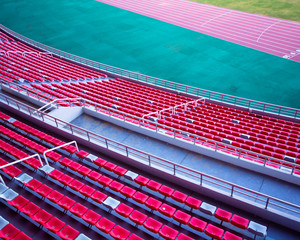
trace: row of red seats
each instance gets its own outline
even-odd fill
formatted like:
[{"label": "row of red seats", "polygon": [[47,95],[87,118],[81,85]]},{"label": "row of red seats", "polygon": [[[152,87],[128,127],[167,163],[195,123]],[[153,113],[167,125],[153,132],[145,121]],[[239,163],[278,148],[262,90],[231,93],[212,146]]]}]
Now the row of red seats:
[{"label": "row of red seats", "polygon": [[1,229],[0,230],[0,238],[3,239],[20,240],[33,240],[29,236],[19,229],[12,224],[10,223],[0,216],[1,222],[3,225]]},{"label": "row of red seats", "polygon": [[[201,232],[205,231],[208,236],[212,236],[213,232],[214,232],[216,239],[221,239],[225,231],[224,239],[229,239],[226,237],[230,236],[234,239],[243,239],[235,235],[211,224],[209,224],[180,210],[177,210],[173,207],[133,189],[109,178],[101,174],[83,166],[81,164],[65,158],[59,162],[62,165],[69,168],[74,171],[76,171],[86,177],[101,184],[102,186],[107,187],[116,192],[119,192],[127,198],[131,198],[141,204],[145,204],[152,211],[158,211],[165,216],[173,218],[181,224],[185,224],[195,230]],[[120,203],[114,210],[120,215],[131,220],[138,225],[143,225],[145,228],[154,233],[158,233],[165,238],[167,233],[170,237],[165,239],[175,239],[179,233],[178,231],[162,224],[162,223],[130,207],[124,203]],[[107,197],[107,195],[98,192],[94,189],[76,180],[72,180],[68,186],[77,192],[79,192],[87,198],[91,198],[98,203],[103,203]],[[239,227],[247,228],[249,221],[244,223],[245,219],[235,215],[232,218],[228,216],[229,212],[219,209],[216,214],[226,221],[227,219]],[[50,177],[64,184],[65,184],[66,177],[70,181],[69,176],[56,169],[49,173]],[[152,188],[157,187],[158,182],[150,181],[147,186]],[[113,163],[107,162],[102,166],[107,169],[112,169]],[[180,193],[177,191],[174,196],[180,197]],[[190,196],[190,201],[197,200],[191,197]],[[114,171],[114,172],[118,173],[120,172]],[[141,181],[142,176],[140,176]]]},{"label": "row of red seats", "polygon": [[[52,69],[56,71],[51,73],[55,75],[60,75],[63,79],[68,78],[73,78],[77,75],[77,78],[85,78],[84,76],[92,74],[92,78],[96,76],[97,77],[101,76],[106,77],[106,75],[87,68],[85,68],[75,64],[61,60],[51,56],[47,56],[39,55],[39,57],[30,53],[35,52],[40,53],[34,49],[27,46],[19,42],[15,42],[14,44],[2,44],[0,47],[5,51],[19,51],[25,53],[26,59],[29,63],[34,63],[45,70],[45,74]],[[19,57],[17,61],[22,61]],[[60,74],[62,71],[62,75]],[[37,70],[39,69],[34,68]]]},{"label": "row of red seats", "polygon": [[[56,217],[53,216],[42,208],[25,198],[21,195],[18,194],[16,197],[11,200],[6,201],[7,204],[12,207],[16,210],[24,214],[29,217],[34,221],[60,237],[62,239],[74,240],[79,235],[79,231],[78,231]],[[20,232],[16,229],[9,226],[10,230],[7,230],[6,236],[1,234],[1,229],[0,236],[4,239],[15,239],[14,237]],[[16,239],[31,239],[26,235],[22,233],[22,237]],[[1,194],[5,194],[5,192]]]},{"label": "row of red seats", "polygon": [[[95,226],[105,234],[109,234],[117,239],[127,239],[129,235],[134,235],[128,239],[142,239],[119,225],[116,225],[116,223],[86,207],[82,204],[65,195],[58,191],[53,189],[47,185],[33,178],[32,180],[25,184],[26,187],[40,195],[43,199],[44,197],[56,205],[64,209],[65,213],[69,212],[75,216],[84,220],[87,224],[91,226]],[[65,175],[62,173],[61,177],[57,179],[61,183],[77,191],[78,191],[78,180],[73,179],[74,184],[71,183],[67,184],[65,178],[69,175]],[[97,200],[97,202],[102,203],[107,197],[106,195],[94,189],[94,193],[90,196],[93,200]],[[87,184],[80,192],[80,193],[84,194],[88,187],[87,188]],[[50,175],[52,177],[56,175]]]},{"label": "row of red seats", "polygon": [[[176,210],[176,208],[163,206],[165,208],[169,210],[166,212],[164,212],[159,209],[162,207],[162,202],[151,197],[145,194],[138,192],[138,199],[135,195],[136,191],[126,185],[117,183],[110,178],[104,177],[100,174],[93,171],[89,171],[87,175],[82,176],[86,176],[94,181],[98,182],[102,185],[114,188],[123,195],[127,198],[131,198],[139,203],[144,204],[152,210],[158,211],[166,216],[171,217],[180,221],[182,216],[185,215],[185,225],[191,217],[189,214],[184,213],[180,210]],[[183,203],[188,206],[192,209],[199,209],[201,205],[202,201],[187,195],[179,191],[173,189],[165,185],[159,183],[143,176],[141,174],[133,180],[137,183],[142,187],[144,186],[153,191],[159,192],[161,194],[165,197],[170,197],[174,200],[181,204]],[[243,229],[247,228],[249,220],[233,214],[227,211],[220,209],[218,209],[214,215],[217,218],[223,221],[230,222],[235,226],[237,226]],[[117,165],[100,158],[99,158],[94,161],[94,164],[118,175],[118,176],[122,176],[126,173],[124,169],[117,166]],[[64,166],[67,167],[74,171],[77,171],[81,169],[79,164],[68,159],[65,159],[59,162]],[[193,222],[198,222],[202,227],[207,225],[202,220],[196,218],[195,217]],[[86,154],[80,153],[76,153],[84,158]],[[118,185],[118,189],[114,187]],[[73,165],[76,165],[75,169]],[[226,221],[224,216],[226,215]]]}]

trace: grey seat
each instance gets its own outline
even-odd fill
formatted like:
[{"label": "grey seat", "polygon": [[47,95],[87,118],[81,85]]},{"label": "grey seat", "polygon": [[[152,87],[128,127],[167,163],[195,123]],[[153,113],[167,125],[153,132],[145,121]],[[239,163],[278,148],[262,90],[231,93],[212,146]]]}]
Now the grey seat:
[{"label": "grey seat", "polygon": [[206,214],[213,216],[217,208],[213,205],[206,203],[207,202],[202,202],[201,206],[199,208],[200,211]]},{"label": "grey seat", "polygon": [[1,216],[0,217],[0,230],[4,228],[9,222]]},{"label": "grey seat", "polygon": [[16,180],[22,183],[27,183],[34,178],[31,177],[31,176],[25,173],[20,174],[19,176],[15,177]]},{"label": "grey seat", "polygon": [[1,183],[0,184],[0,194],[4,193],[8,188],[8,187]]},{"label": "grey seat", "polygon": [[260,237],[265,237],[267,233],[267,227],[258,223],[254,222],[255,221],[250,221],[248,228],[248,231],[254,234],[255,235],[262,236]]},{"label": "grey seat", "polygon": [[74,239],[77,240],[92,240],[86,236],[85,235],[81,233],[82,234],[80,234]]},{"label": "grey seat", "polygon": [[120,203],[121,202],[111,197],[107,197],[109,198],[106,198],[104,202],[102,204],[108,208],[110,212],[111,211],[114,210]]},{"label": "grey seat", "polygon": [[19,194],[12,190],[13,189],[9,189],[7,190],[3,193],[0,194],[0,198],[1,198],[7,201],[11,201],[16,197],[19,195]]},{"label": "grey seat", "polygon": [[138,174],[134,172],[130,171],[128,171],[123,175],[124,177],[125,178],[129,180],[134,181],[135,178],[138,177]]},{"label": "grey seat", "polygon": [[52,172],[54,169],[54,168],[49,165],[45,164],[45,165],[39,168],[39,170],[47,174],[48,173]]}]

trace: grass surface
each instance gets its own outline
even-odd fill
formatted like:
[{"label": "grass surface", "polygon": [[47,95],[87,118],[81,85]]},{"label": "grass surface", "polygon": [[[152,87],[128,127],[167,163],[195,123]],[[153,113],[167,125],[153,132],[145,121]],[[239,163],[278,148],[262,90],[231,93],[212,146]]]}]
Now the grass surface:
[{"label": "grass surface", "polygon": [[213,5],[226,8],[238,10],[246,12],[269,16],[284,19],[300,22],[300,0],[190,0],[193,1]]},{"label": "grass surface", "polygon": [[96,1],[78,0],[51,0],[47,1],[35,0],[0,0],[0,22],[11,29],[32,39],[70,53],[121,68],[180,83],[223,93],[276,104],[300,108],[300,64],[268,54],[215,38],[196,32],[143,16],[107,5]]}]

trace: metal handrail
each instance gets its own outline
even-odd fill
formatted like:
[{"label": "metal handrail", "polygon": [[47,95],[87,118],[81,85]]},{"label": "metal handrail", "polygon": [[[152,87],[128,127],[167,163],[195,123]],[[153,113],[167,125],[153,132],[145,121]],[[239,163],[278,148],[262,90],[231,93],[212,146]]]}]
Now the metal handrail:
[{"label": "metal handrail", "polygon": [[52,148],[47,150],[43,152],[43,156],[47,165],[49,165],[49,162],[48,162],[46,154],[49,152],[53,151],[54,150],[59,149],[66,146],[73,144],[75,144],[75,146],[78,152],[79,150],[79,149],[76,141],[73,141],[66,143]]},{"label": "metal handrail", "polygon": [[[110,117],[114,117],[115,112],[116,113],[123,118],[121,120],[125,121],[128,119],[136,119],[136,124],[140,127],[144,127],[151,126],[155,127],[155,131],[157,134],[160,130],[165,131],[164,126],[171,130],[170,131],[174,139],[184,139],[190,142],[191,144],[199,146],[205,146],[210,148],[215,151],[220,151],[224,150],[229,151],[232,157],[237,157],[237,159],[248,157],[259,161],[263,161],[263,166],[266,167],[270,163],[269,159],[270,157],[265,155],[254,152],[236,147],[225,143],[221,143],[214,140],[210,139],[190,133],[188,133],[188,137],[186,134],[182,134],[178,129],[161,124],[153,122],[143,117],[147,116],[145,115],[140,118],[136,116],[112,108],[101,104],[97,103],[97,105],[101,105],[101,109],[106,110],[106,114]],[[289,174],[293,176],[295,169],[300,165],[285,160],[279,159],[272,157],[273,160],[276,160],[277,163],[271,163],[281,168],[283,165],[285,168],[290,170]],[[18,87],[20,85],[4,82],[9,85],[13,85],[15,89],[22,91],[27,91],[27,95],[29,96],[28,91],[30,90]],[[92,101],[84,98],[79,98],[88,103],[92,103]],[[94,111],[100,111],[97,106]],[[226,149],[223,147],[225,146],[229,147]],[[253,155],[257,155],[259,157],[254,157]],[[36,113],[40,110],[36,110],[35,114]],[[235,150],[230,150],[230,148],[233,149]],[[155,114],[155,112],[150,114]],[[198,99],[197,101],[202,99]]]},{"label": "metal handrail", "polygon": [[[33,155],[23,158],[7,164],[0,166],[0,170],[6,167],[16,164],[20,162],[22,162],[28,159],[36,157],[39,159],[41,166],[43,166],[43,163],[40,156],[38,155],[40,154],[33,154]],[[0,181],[5,185],[6,185],[2,177],[0,175]]]},{"label": "metal handrail", "polygon": [[[51,107],[50,105],[53,103],[54,103],[58,104],[55,102],[60,101],[75,100],[81,100],[83,99],[79,97],[77,98],[69,98],[55,99],[52,101],[48,103],[36,110],[36,112],[45,112],[49,109],[48,107],[47,109],[46,107],[50,106]],[[46,108],[45,110],[44,107],[45,108]],[[44,110],[42,110],[43,108]]]},{"label": "metal handrail", "polygon": [[156,78],[119,68],[108,65],[77,56],[54,48],[48,46],[28,38],[22,35],[11,30],[0,24],[0,29],[12,35],[16,38],[31,45],[52,53],[56,55],[78,63],[86,65],[93,68],[97,70],[109,72],[117,75],[143,82],[157,86],[162,87],[173,90],[179,91],[187,94],[191,94],[199,97],[203,97],[232,105],[237,106],[245,107],[249,109],[255,109],[262,112],[272,113],[281,116],[287,116],[296,119],[300,119],[300,110],[295,108],[291,108],[282,106],[248,99],[234,96],[217,92],[207,90],[189,86],[182,84]]},{"label": "metal handrail", "polygon": [[[42,121],[51,120],[57,127],[62,126],[64,130],[69,129],[73,134],[75,133],[84,134],[88,141],[93,142],[98,141],[105,147],[111,151],[116,150],[124,155],[133,159],[137,158],[142,160],[150,166],[154,167],[156,165],[163,166],[171,166],[173,176],[182,177],[182,173],[190,176],[189,181],[196,182],[192,179],[196,179],[199,186],[207,187],[206,185],[210,187],[212,186],[220,191],[228,190],[224,194],[232,198],[233,198],[237,195],[242,195],[246,199],[251,198],[252,203],[256,205],[257,201],[263,202],[261,208],[267,209],[271,206],[275,206],[283,212],[286,210],[300,218],[300,206],[256,191],[234,184],[229,182],[186,167],[155,156],[133,148],[122,144],[113,140],[106,138],[81,128],[56,118],[45,113],[41,113]],[[32,113],[37,110],[29,106],[14,99],[10,98],[8,102],[8,96],[0,95],[6,99],[6,104],[17,107],[20,110],[27,111],[29,115],[36,118],[36,116]]]}]

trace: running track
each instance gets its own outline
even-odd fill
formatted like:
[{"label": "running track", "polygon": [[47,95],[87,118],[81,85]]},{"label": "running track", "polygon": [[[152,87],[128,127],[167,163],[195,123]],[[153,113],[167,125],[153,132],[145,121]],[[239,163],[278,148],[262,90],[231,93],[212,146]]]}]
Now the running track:
[{"label": "running track", "polygon": [[97,0],[100,2],[163,21],[172,24],[205,34],[255,49],[281,57],[300,62],[300,23],[296,22],[259,15],[202,4],[185,0]]}]

